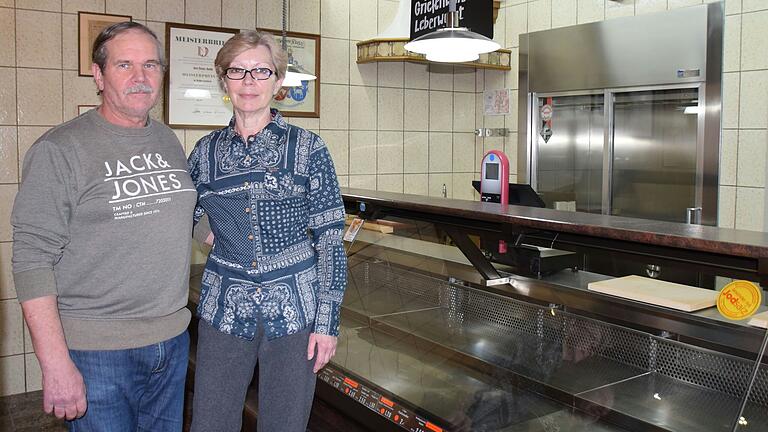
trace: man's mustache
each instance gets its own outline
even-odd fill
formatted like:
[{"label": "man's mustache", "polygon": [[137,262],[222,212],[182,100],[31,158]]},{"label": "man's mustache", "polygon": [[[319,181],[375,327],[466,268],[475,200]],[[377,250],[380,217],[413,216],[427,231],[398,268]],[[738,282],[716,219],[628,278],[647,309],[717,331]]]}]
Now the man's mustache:
[{"label": "man's mustache", "polygon": [[123,92],[127,95],[128,95],[136,93],[144,93],[149,94],[153,93],[153,89],[149,85],[143,84],[137,84],[128,88]]}]

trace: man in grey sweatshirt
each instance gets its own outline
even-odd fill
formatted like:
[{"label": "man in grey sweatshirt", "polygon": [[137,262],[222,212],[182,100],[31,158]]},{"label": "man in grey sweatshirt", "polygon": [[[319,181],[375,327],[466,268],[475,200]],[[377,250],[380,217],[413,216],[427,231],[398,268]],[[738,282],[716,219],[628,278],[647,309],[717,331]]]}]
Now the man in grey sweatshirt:
[{"label": "man in grey sweatshirt", "polygon": [[187,171],[184,151],[171,129],[147,117],[161,90],[164,68],[163,50],[155,34],[140,23],[119,23],[104,30],[94,43],[92,71],[103,103],[93,110],[48,131],[32,147],[25,157],[22,182],[13,208],[13,269],[15,284],[42,373],[45,411],[70,421],[71,431],[180,431],[189,342],[186,330],[190,317],[187,302],[192,215],[197,195]]}]

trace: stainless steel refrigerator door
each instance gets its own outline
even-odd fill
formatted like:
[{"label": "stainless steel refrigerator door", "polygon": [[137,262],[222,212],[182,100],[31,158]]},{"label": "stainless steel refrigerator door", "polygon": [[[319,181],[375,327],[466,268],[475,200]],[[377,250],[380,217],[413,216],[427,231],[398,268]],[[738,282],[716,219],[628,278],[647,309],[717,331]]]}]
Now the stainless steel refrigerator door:
[{"label": "stainless steel refrigerator door", "polygon": [[613,118],[613,147],[611,181],[611,214],[623,216],[678,222],[686,222],[687,208],[696,207],[697,153],[699,136],[699,88],[681,88],[614,93]]}]

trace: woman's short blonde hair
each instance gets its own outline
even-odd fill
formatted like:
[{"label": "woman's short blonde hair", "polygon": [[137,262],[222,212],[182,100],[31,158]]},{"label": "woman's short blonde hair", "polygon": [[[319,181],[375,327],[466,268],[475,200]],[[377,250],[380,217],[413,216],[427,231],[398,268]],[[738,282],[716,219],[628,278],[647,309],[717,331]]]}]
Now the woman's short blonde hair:
[{"label": "woman's short blonde hair", "polygon": [[269,50],[275,70],[276,79],[280,79],[284,77],[286,72],[288,61],[288,54],[282,48],[271,34],[264,32],[252,30],[244,30],[229,39],[219,51],[215,60],[215,67],[216,73],[220,80],[223,80],[227,69],[236,57],[247,50],[263,46]]}]

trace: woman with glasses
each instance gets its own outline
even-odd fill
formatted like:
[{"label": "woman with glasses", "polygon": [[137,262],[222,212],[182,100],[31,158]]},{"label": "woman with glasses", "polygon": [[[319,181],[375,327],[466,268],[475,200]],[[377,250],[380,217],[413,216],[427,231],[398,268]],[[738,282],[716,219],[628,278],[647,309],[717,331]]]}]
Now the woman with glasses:
[{"label": "woman with glasses", "polygon": [[339,309],[346,284],[346,258],[342,244],[344,210],[335,172],[327,147],[318,135],[290,124],[269,103],[281,87],[287,68],[287,54],[269,34],[245,30],[227,41],[218,54],[214,65],[222,87],[231,101],[234,115],[227,127],[214,131],[198,141],[188,160],[190,173],[198,191],[198,202],[194,216],[196,237],[213,244],[202,279],[195,378],[192,431],[240,431],[246,391],[258,362],[258,431],[305,431],[314,394],[315,374],[335,353],[339,322]]}]

